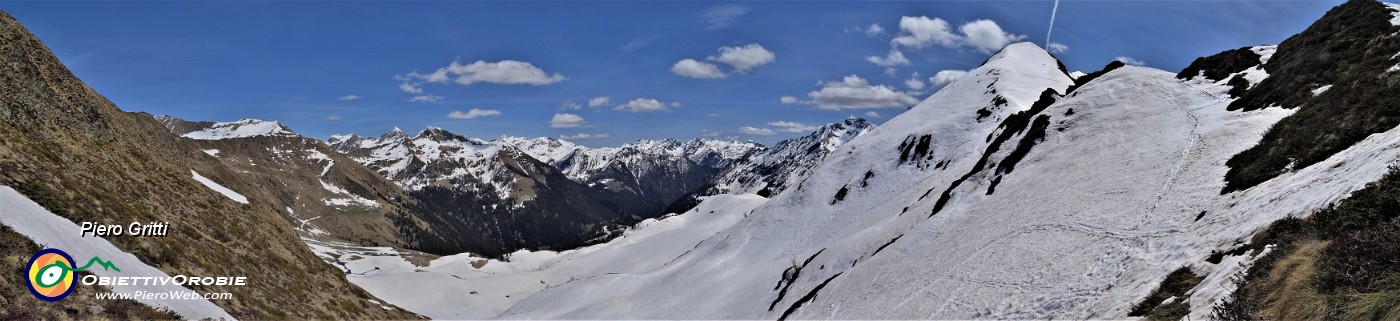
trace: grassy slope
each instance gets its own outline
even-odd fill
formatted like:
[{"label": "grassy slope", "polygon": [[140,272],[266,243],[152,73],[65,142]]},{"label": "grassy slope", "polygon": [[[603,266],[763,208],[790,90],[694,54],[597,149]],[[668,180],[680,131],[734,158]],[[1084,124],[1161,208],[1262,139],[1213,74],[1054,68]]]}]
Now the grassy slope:
[{"label": "grassy slope", "polygon": [[1400,320],[1400,250],[1400,207],[1400,170],[1393,170],[1386,177],[1359,190],[1333,207],[1320,211],[1305,219],[1286,219],[1275,223],[1255,237],[1250,246],[1260,249],[1269,244],[1276,246],[1272,253],[1259,259],[1242,280],[1242,286],[1233,296],[1233,301],[1217,311],[1224,320]]},{"label": "grassy slope", "polygon": [[[1232,110],[1253,110],[1275,105],[1298,110],[1274,125],[1256,145],[1231,158],[1228,163],[1225,192],[1249,188],[1276,176],[1290,168],[1299,169],[1316,163],[1362,140],[1371,134],[1386,131],[1400,124],[1400,73],[1386,71],[1396,63],[1391,57],[1400,51],[1400,27],[1390,24],[1391,11],[1375,0],[1352,0],[1333,9],[1302,32],[1282,42],[1273,56],[1263,67],[1271,76],[1245,92],[1228,107]],[[1314,97],[1311,90],[1330,84],[1332,89]]]},{"label": "grassy slope", "polygon": [[241,287],[195,286],[196,291],[233,292],[234,299],[213,302],[236,317],[254,319],[281,319],[416,318],[400,310],[387,311],[367,301],[371,296],[346,281],[338,271],[316,258],[296,237],[289,221],[264,203],[237,204],[194,182],[189,174],[192,169],[216,181],[243,184],[239,175],[213,160],[197,156],[203,152],[176,137],[148,116],[123,112],[72,75],[43,44],[6,13],[0,13],[0,113],[0,185],[11,186],[53,212],[71,220],[123,224],[134,221],[172,221],[171,235],[163,238],[109,237],[110,242],[170,274],[247,276],[252,281]]}]

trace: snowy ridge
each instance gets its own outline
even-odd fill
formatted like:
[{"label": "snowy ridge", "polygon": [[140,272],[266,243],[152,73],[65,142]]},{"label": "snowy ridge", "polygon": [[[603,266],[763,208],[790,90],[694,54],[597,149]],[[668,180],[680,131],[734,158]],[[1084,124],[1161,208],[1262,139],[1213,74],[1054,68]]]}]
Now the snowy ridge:
[{"label": "snowy ridge", "polygon": [[[601,277],[560,286],[536,295],[511,308],[506,315],[525,318],[576,317],[621,317],[612,311],[635,311],[627,318],[778,318],[805,293],[856,264],[928,215],[931,199],[921,209],[901,216],[901,208],[918,200],[930,186],[945,186],[968,171],[987,144],[985,137],[995,131],[1000,120],[1029,107],[1046,88],[1062,92],[1073,82],[1047,53],[1032,44],[1022,43],[1005,48],[967,76],[947,86],[917,106],[841,146],[811,172],[798,189],[787,189],[727,231],[721,233],[666,267],[639,275]],[[900,146],[912,136],[932,135],[926,158],[921,155],[917,161],[935,163],[951,160],[947,171],[901,161]],[[790,284],[781,300],[772,285],[807,258],[813,259]],[[606,302],[578,296],[603,285],[629,302]],[[700,297],[700,293],[710,293],[707,300],[669,301],[666,297]],[[889,313],[853,314],[866,319]],[[868,291],[839,291],[861,296]],[[567,297],[574,297],[568,305],[557,305]],[[733,266],[745,266],[742,273],[734,273]],[[840,201],[833,194],[845,196]]]},{"label": "snowy ridge", "polygon": [[244,119],[234,122],[222,122],[214,123],[206,128],[184,134],[183,137],[201,140],[213,140],[250,137],[265,136],[296,136],[293,132],[279,122],[275,121],[266,121],[254,119]]},{"label": "snowy ridge", "polygon": [[333,148],[378,171],[386,177],[409,190],[417,190],[442,181],[455,182],[475,182],[490,187],[503,199],[510,198],[515,187],[515,178],[501,161],[497,161],[498,153],[517,151],[558,169],[570,179],[582,183],[591,183],[610,168],[623,168],[639,178],[663,166],[677,166],[676,161],[685,160],[695,164],[712,167],[729,166],[762,145],[752,142],[738,142],[698,139],[687,142],[672,140],[644,140],[614,148],[590,148],[563,140],[543,137],[533,139],[505,136],[490,141],[460,136],[439,128],[430,127],[412,137],[397,128],[377,138],[367,138],[352,134],[332,136],[329,142]]},{"label": "snowy ridge", "polygon": [[[8,186],[0,186],[0,208],[6,209],[5,214],[0,216],[0,222],[40,245],[63,250],[79,262],[95,256],[111,262],[119,268],[120,272],[94,268],[87,271],[100,276],[127,277],[170,277],[166,273],[139,260],[136,256],[119,249],[102,237],[74,237],[75,231],[81,230],[80,226],[49,211]],[[183,299],[157,300],[137,295],[134,300],[153,307],[168,309],[187,319],[216,319],[235,320],[232,316],[206,299]],[[130,285],[121,284],[111,286],[113,292],[128,293],[143,292],[147,293],[192,292],[187,287],[171,284]]]},{"label": "snowy ridge", "polygon": [[841,145],[873,129],[874,125],[861,118],[851,117],[842,122],[825,125],[807,136],[780,141],[772,147],[759,149],[719,174],[714,180],[714,193],[745,194],[749,193],[776,194],[788,187],[796,184],[813,167]]}]

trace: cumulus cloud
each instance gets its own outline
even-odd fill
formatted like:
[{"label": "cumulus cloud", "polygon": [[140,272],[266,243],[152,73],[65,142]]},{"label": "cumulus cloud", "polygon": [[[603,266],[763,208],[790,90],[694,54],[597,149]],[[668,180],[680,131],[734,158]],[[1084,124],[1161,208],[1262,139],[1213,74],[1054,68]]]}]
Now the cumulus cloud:
[{"label": "cumulus cloud", "polygon": [[751,9],[745,5],[735,4],[728,4],[724,5],[713,6],[705,9],[700,15],[701,21],[705,24],[705,28],[709,30],[715,30],[725,28],[731,26],[740,17],[748,13]]},{"label": "cumulus cloud", "polygon": [[594,139],[598,139],[609,138],[611,134],[598,134],[578,133],[580,134],[568,135],[560,135],[558,139],[567,140],[571,140]]},{"label": "cumulus cloud", "polygon": [[1052,42],[1047,45],[1047,50],[1052,53],[1061,53],[1065,52],[1069,50],[1069,46],[1056,42]]},{"label": "cumulus cloud", "polygon": [[492,63],[479,60],[470,64],[463,64],[455,60],[446,67],[440,68],[433,73],[423,74],[414,72],[407,74],[406,78],[413,78],[432,83],[445,83],[449,81],[463,85],[469,85],[477,83],[486,83],[518,85],[522,84],[535,85],[542,85],[555,83],[568,79],[561,74],[557,73],[550,74],[528,62],[509,60],[504,60]]},{"label": "cumulus cloud", "polygon": [[920,78],[918,71],[911,74],[910,78],[905,80],[905,84],[909,89],[917,91],[919,90],[923,90],[926,86],[925,82]]},{"label": "cumulus cloud", "polygon": [[971,48],[983,53],[990,53],[998,50],[1012,42],[1024,40],[1027,36],[1012,34],[1004,31],[998,24],[991,20],[981,19],[966,23],[954,30],[948,22],[939,18],[929,18],[924,16],[914,17],[905,16],[901,18],[899,25],[899,32],[895,38],[891,40],[891,44],[894,49],[903,48],[921,49],[933,46],[939,46],[947,48]]},{"label": "cumulus cloud", "polygon": [[587,123],[585,119],[579,115],[567,113],[558,113],[553,116],[549,123],[551,128],[571,128],[582,127]]},{"label": "cumulus cloud", "polygon": [[769,122],[768,125],[775,127],[777,131],[795,133],[804,133],[811,132],[819,128],[820,126],[804,124],[796,122],[786,121]]},{"label": "cumulus cloud", "polygon": [[967,75],[968,71],[958,70],[944,70],[939,72],[933,77],[930,78],[930,82],[936,87],[940,88],[949,84]]},{"label": "cumulus cloud", "polygon": [[747,135],[764,136],[770,136],[776,134],[773,130],[765,128],[759,128],[748,126],[742,126],[738,131],[739,133]]},{"label": "cumulus cloud", "polygon": [[444,97],[428,94],[423,95],[415,95],[408,100],[411,102],[439,102]]},{"label": "cumulus cloud", "polygon": [[582,109],[582,105],[572,100],[567,100],[559,105],[559,110],[577,110]]},{"label": "cumulus cloud", "polygon": [[344,101],[351,101],[356,100],[362,98],[361,96],[353,95],[345,95],[347,96],[342,96],[337,98],[337,100]]},{"label": "cumulus cloud", "polygon": [[598,96],[600,97],[595,97],[588,100],[587,105],[590,107],[596,107],[611,104],[610,97],[604,96]]},{"label": "cumulus cloud", "polygon": [[885,85],[872,85],[866,80],[854,75],[850,75],[837,82],[825,82],[820,90],[807,93],[810,99],[807,103],[815,104],[818,108],[835,110],[844,109],[867,108],[883,108],[908,107],[918,103],[917,99]]},{"label": "cumulus cloud", "polygon": [[887,67],[908,65],[911,62],[906,58],[902,52],[896,49],[891,49],[885,57],[875,56],[867,56],[866,60],[877,65]]},{"label": "cumulus cloud", "polygon": [[719,79],[727,77],[725,73],[719,70],[718,66],[711,63],[698,61],[693,59],[684,59],[674,64],[671,71],[677,75],[685,77],[703,79]]},{"label": "cumulus cloud", "polygon": [[1115,60],[1129,65],[1140,66],[1145,65],[1144,61],[1132,57],[1122,56],[1117,56]]},{"label": "cumulus cloud", "polygon": [[963,34],[967,44],[971,47],[983,53],[992,53],[1015,41],[1025,40],[1026,36],[1022,35],[1016,35],[1007,33],[993,21],[983,19],[964,24],[959,29]]},{"label": "cumulus cloud", "polygon": [[869,111],[865,113],[865,116],[873,118],[882,118],[882,116],[878,113],[874,111]]},{"label": "cumulus cloud", "polygon": [[402,91],[406,93],[413,94],[423,94],[424,92],[422,88],[418,84],[414,83],[405,82],[400,84],[398,88]]},{"label": "cumulus cloud", "polygon": [[471,108],[468,112],[454,111],[447,115],[448,118],[457,119],[473,119],[479,117],[492,116],[496,116],[502,113],[498,110],[485,110],[477,108]]},{"label": "cumulus cloud", "polygon": [[754,43],[738,47],[730,47],[726,46],[719,48],[720,54],[718,57],[710,57],[708,60],[716,61],[730,65],[736,72],[743,72],[753,68],[773,62],[775,59],[775,54],[758,44]]},{"label": "cumulus cloud", "polygon": [[710,61],[726,64],[732,68],[731,73],[743,73],[747,71],[774,62],[777,55],[758,44],[754,43],[742,46],[731,47],[727,46],[719,47],[719,56],[708,56],[705,61],[690,59],[684,59],[674,64],[671,70],[675,74],[686,77],[704,79],[719,79],[728,77],[729,73],[722,71],[716,63],[705,62]]},{"label": "cumulus cloud", "polygon": [[329,115],[325,117],[325,120],[330,121],[337,121],[342,119],[344,118],[340,115]]},{"label": "cumulus cloud", "polygon": [[632,112],[643,112],[664,111],[668,110],[668,107],[678,107],[681,105],[677,102],[673,102],[668,104],[655,99],[645,98],[637,98],[626,103],[615,106],[613,110],[618,110]]},{"label": "cumulus cloud", "polygon": [[923,16],[915,17],[905,16],[900,19],[899,27],[900,31],[898,36],[892,40],[892,45],[915,48],[924,48],[934,44],[947,47],[955,47],[959,42],[961,37],[954,33],[947,22],[939,18],[930,18]]},{"label": "cumulus cloud", "polygon": [[785,104],[795,104],[800,102],[798,98],[791,96],[784,96],[780,97],[780,103]]}]

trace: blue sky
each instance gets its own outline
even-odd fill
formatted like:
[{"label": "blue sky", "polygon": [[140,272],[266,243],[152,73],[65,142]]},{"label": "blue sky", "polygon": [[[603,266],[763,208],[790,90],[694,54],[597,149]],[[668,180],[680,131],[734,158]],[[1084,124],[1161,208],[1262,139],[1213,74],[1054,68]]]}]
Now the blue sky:
[{"label": "blue sky", "polygon": [[[322,138],[335,134],[377,135],[397,126],[411,133],[431,125],[472,137],[590,135],[572,140],[590,146],[613,146],[639,139],[712,137],[750,139],[769,144],[854,115],[880,123],[937,90],[931,79],[944,70],[968,70],[985,59],[992,47],[1011,41],[1032,41],[1044,46],[1052,1],[782,2],[588,2],[7,2],[0,5],[45,42],[80,78],[125,110],[167,114],[191,120],[229,121],[244,118],[280,120],[303,135]],[[1339,1],[1062,1],[1051,40],[1065,47],[1055,53],[1071,70],[1092,71],[1119,57],[1130,57],[1148,66],[1177,72],[1196,57],[1249,45],[1275,44],[1300,31]]]}]

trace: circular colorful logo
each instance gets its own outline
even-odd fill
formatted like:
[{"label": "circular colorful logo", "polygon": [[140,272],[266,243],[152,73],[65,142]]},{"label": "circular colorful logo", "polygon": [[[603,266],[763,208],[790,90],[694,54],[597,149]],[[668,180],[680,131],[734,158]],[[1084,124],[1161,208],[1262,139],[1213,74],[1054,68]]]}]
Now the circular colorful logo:
[{"label": "circular colorful logo", "polygon": [[30,292],[40,299],[51,302],[61,300],[73,292],[74,286],[74,261],[70,255],[58,249],[48,248],[38,252],[30,259],[26,273]]}]

